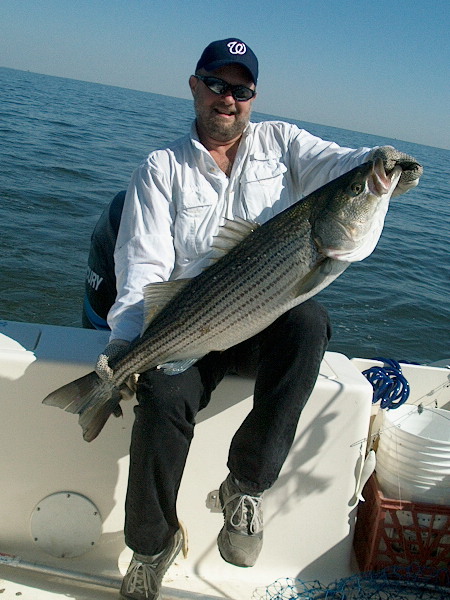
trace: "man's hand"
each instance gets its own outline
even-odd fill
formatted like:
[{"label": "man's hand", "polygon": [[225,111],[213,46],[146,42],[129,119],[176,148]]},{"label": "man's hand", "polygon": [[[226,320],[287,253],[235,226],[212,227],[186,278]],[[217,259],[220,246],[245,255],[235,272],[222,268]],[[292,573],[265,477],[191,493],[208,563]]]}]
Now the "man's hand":
[{"label": "man's hand", "polygon": [[109,361],[115,358],[129,346],[130,342],[119,339],[115,339],[109,343],[98,357],[95,369],[99,377],[105,381],[111,381],[113,375],[113,371],[109,365]]},{"label": "man's hand", "polygon": [[387,171],[391,171],[397,164],[403,169],[398,183],[392,195],[394,197],[404,193],[418,185],[419,179],[423,172],[423,167],[411,156],[401,152],[390,146],[382,146],[372,151],[369,156],[370,160],[381,158]]},{"label": "man's hand", "polygon": [[[96,373],[102,380],[110,382],[113,376],[113,371],[109,365],[109,361],[115,358],[126,350],[130,344],[127,340],[116,339],[110,342],[99,356],[95,368]],[[120,390],[123,400],[129,400],[135,395],[138,375],[134,374],[129,377],[121,386]]]}]

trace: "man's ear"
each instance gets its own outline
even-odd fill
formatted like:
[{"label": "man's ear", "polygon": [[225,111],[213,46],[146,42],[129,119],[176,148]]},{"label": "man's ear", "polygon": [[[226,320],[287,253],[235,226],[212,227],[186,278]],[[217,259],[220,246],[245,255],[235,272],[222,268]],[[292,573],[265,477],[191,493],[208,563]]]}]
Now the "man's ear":
[{"label": "man's ear", "polygon": [[199,81],[194,75],[191,75],[189,79],[189,85],[192,93],[194,96],[194,92],[197,85]]}]

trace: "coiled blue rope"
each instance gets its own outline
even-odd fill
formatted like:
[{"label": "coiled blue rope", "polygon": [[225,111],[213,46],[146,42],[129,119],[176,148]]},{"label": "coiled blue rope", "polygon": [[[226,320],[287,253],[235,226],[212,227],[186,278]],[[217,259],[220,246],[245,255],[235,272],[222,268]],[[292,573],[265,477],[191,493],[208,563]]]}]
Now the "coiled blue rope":
[{"label": "coiled blue rope", "polygon": [[393,409],[397,408],[406,402],[410,393],[410,387],[408,382],[404,376],[401,369],[400,363],[392,359],[388,359],[377,357],[372,360],[377,360],[384,363],[384,367],[375,366],[363,371],[363,374],[371,384],[373,388],[373,394],[372,403],[374,404],[380,401],[380,405],[382,409]]}]

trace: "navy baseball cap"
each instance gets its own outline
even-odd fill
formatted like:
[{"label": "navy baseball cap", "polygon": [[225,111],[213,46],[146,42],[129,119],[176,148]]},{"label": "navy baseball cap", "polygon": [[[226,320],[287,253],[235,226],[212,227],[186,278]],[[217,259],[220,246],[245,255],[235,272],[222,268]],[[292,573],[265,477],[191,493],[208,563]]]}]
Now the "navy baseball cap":
[{"label": "navy baseball cap", "polygon": [[203,69],[210,72],[223,66],[234,64],[239,64],[246,68],[249,72],[255,85],[256,85],[258,76],[258,61],[252,50],[243,42],[236,38],[227,38],[227,39],[215,41],[209,44],[203,52],[196,66],[196,71]]}]

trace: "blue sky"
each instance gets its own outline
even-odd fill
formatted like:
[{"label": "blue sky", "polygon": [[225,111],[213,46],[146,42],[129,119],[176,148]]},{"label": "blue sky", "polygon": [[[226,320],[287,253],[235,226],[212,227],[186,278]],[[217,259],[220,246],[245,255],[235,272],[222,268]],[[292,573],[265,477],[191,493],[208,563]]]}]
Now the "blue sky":
[{"label": "blue sky", "polygon": [[386,136],[450,149],[450,0],[417,1],[413,0],[245,0],[237,1],[195,0],[0,0],[0,66],[13,68],[189,98],[187,81],[204,47],[212,40],[237,36],[252,47],[261,62],[255,111]]}]

